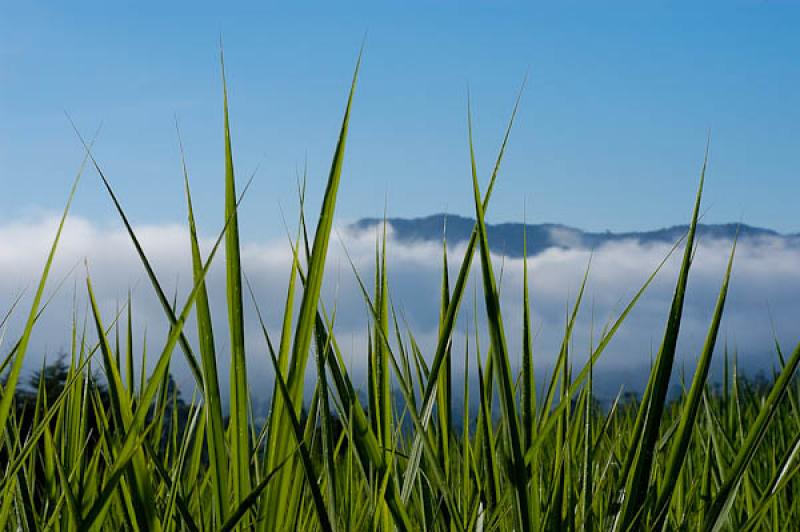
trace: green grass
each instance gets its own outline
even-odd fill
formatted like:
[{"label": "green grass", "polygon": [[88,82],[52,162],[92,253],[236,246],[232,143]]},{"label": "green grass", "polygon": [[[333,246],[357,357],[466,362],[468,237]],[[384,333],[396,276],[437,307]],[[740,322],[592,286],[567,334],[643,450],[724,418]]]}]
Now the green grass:
[{"label": "green grass", "polygon": [[[647,279],[614,322],[605,327],[588,352],[576,352],[572,337],[590,267],[568,317],[554,370],[542,389],[537,391],[527,270],[523,278],[522,316],[503,316],[485,220],[519,103],[518,97],[484,193],[475,165],[469,109],[467,146],[472,170],[462,183],[473,188],[476,223],[454,279],[450,277],[444,241],[438,338],[433,353],[424,353],[393,307],[385,237],[376,243],[374,280],[367,282],[353,266],[369,317],[366,402],[351,382],[335,332],[336,313],[320,297],[344,161],[348,127],[360,68],[356,67],[319,215],[313,228],[306,223],[303,184],[282,324],[274,339],[261,321],[263,349],[246,353],[243,320],[247,308],[262,313],[241,266],[237,214],[244,192],[237,192],[226,89],[224,93],[225,224],[208,256],[201,255],[186,165],[184,177],[194,287],[184,301],[169,301],[105,173],[86,142],[86,160],[100,178],[129,235],[162,309],[169,334],[156,353],[134,353],[131,301],[114,316],[103,316],[95,301],[89,268],[85,277],[89,309],[84,321],[74,315],[71,347],[59,387],[53,389],[41,378],[35,391],[24,393],[19,376],[39,319],[49,303],[43,296],[66,216],[84,165],[77,176],[20,336],[0,365],[3,376],[0,403],[0,530],[496,530],[752,530],[789,528],[800,516],[797,454],[800,449],[800,385],[794,375],[800,360],[800,344],[787,357],[778,350],[773,382],[757,387],[738,377],[738,366],[726,356],[722,388],[711,386],[709,376],[734,261],[735,243],[690,383],[680,379],[680,397],[669,400],[667,390],[675,382],[674,359],[695,248],[695,230],[701,205],[705,163],[686,236],[672,248],[684,252],[662,341],[641,400],[616,399],[608,409],[599,408],[592,394],[594,366],[665,262]],[[253,412],[249,401],[248,356],[268,358],[276,374],[270,412]],[[188,406],[179,401],[169,373],[176,350],[184,357],[197,384]],[[227,308],[210,308],[205,278],[214,260],[225,261]],[[231,352],[230,413],[224,417],[217,350]],[[482,296],[470,310],[461,307],[473,261],[480,270]],[[478,374],[477,387],[452,381],[454,356]],[[212,313],[227,313],[229,345],[219,347],[212,324]],[[454,327],[458,318],[471,325],[462,352],[453,348]],[[454,421],[453,389],[462,385],[464,420]],[[523,340],[520,354],[508,350],[509,323]],[[312,390],[304,390],[306,368],[312,355],[317,377]],[[134,359],[149,357],[152,373],[134,376]],[[189,341],[183,327],[195,315],[197,344]],[[0,325],[21,310],[16,299]],[[402,407],[392,400],[393,388],[403,395]],[[264,415],[267,420],[262,429],[251,420]],[[91,369],[100,367],[103,377],[99,381]],[[224,245],[224,260],[215,258]]]}]

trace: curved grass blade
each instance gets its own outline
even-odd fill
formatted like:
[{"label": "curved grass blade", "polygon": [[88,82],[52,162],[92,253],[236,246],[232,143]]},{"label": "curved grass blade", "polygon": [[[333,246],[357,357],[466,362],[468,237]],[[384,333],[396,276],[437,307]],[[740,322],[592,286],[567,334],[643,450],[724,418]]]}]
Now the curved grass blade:
[{"label": "curved grass blade", "polygon": [[481,266],[487,318],[494,355],[498,359],[495,365],[504,424],[507,438],[506,442],[510,461],[509,479],[514,489],[517,525],[521,531],[528,531],[532,527],[527,487],[527,467],[525,467],[520,438],[519,425],[514,397],[514,386],[512,381],[501,311],[493,272],[481,198],[477,177],[472,136],[471,112],[468,121],[470,154],[475,207],[480,245]]},{"label": "curved grass blade", "polygon": [[60,219],[57,231],[49,251],[47,259],[36,290],[29,314],[20,339],[11,368],[5,382],[2,397],[0,397],[0,432],[5,429],[25,355],[28,347],[44,290],[61,236],[76,190],[90,153],[87,145],[85,154],[77,174],[72,184],[64,210]]},{"label": "curved grass blade", "polygon": [[[112,201],[123,223],[150,280],[159,301],[170,322],[170,327],[175,327],[177,320],[175,313],[152,268],[137,237],[136,237],[131,224],[111,186],[109,181],[93,155],[88,145],[73,122],[73,129],[83,144],[92,163]],[[182,333],[179,340],[188,365],[198,385],[202,388],[203,382],[202,373],[186,337]]]}]

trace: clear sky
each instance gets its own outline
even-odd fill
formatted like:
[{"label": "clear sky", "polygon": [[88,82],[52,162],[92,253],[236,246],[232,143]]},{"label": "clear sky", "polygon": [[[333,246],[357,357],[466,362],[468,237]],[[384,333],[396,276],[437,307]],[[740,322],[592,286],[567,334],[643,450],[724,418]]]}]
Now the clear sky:
[{"label": "clear sky", "polygon": [[[367,31],[364,62],[354,109],[338,215],[341,221],[382,214],[385,197],[391,216],[419,216],[443,211],[472,214],[466,138],[466,87],[473,95],[479,168],[486,177],[519,85],[527,71],[529,80],[489,218],[493,221],[521,220],[526,202],[529,222],[558,222],[594,230],[637,230],[686,222],[709,128],[712,134],[706,221],[743,221],[788,232],[800,232],[797,210],[800,182],[800,4],[786,1],[718,2],[524,2],[330,3],[287,8],[288,3],[128,2],[1,2],[0,16],[0,222],[29,217],[60,208],[83,152],[63,112],[69,112],[83,132],[89,135],[103,122],[95,152],[136,223],[178,222],[185,219],[174,117],[179,118],[203,230],[208,233],[222,225],[222,147],[219,36],[224,38],[237,173],[242,181],[258,166],[257,178],[243,209],[243,231],[250,239],[281,234],[279,205],[290,215],[295,212],[295,174],[308,160],[310,199],[315,207],[323,187],[359,45]],[[95,174],[88,173],[79,192],[75,212],[101,223],[117,223]]]}]

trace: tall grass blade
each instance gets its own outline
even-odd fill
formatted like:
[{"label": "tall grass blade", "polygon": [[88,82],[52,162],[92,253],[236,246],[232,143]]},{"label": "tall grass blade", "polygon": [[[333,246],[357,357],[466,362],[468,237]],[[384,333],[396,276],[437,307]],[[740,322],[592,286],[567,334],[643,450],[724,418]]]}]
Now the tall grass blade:
[{"label": "tall grass blade", "polygon": [[189,184],[188,170],[186,166],[182,143],[178,134],[184,178],[184,188],[186,197],[194,283],[198,284],[196,307],[197,330],[202,366],[203,396],[207,405],[205,409],[209,467],[213,478],[212,485],[216,494],[214,499],[217,515],[215,522],[218,524],[227,520],[229,503],[228,480],[228,463],[221,404],[221,395],[217,369],[214,336],[206,284],[202,276],[203,264],[200,252]]},{"label": "tall grass blade", "polygon": [[228,109],[227,86],[225,78],[224,56],[221,48],[220,57],[223,91],[225,174],[225,217],[228,223],[225,239],[226,290],[231,358],[230,385],[230,398],[231,404],[229,434],[231,438],[229,445],[231,454],[231,478],[234,504],[239,504],[251,489],[250,452],[248,417],[249,398],[245,350],[241,263],[239,243],[238,220],[236,212],[236,193]]},{"label": "tall grass blade", "polygon": [[707,148],[701,173],[700,182],[685,246],[684,254],[665,333],[654,367],[649,380],[646,394],[639,411],[631,449],[625,464],[630,463],[630,468],[626,467],[625,498],[619,521],[622,530],[626,530],[637,522],[642,516],[643,505],[648,489],[654,455],[654,449],[658,436],[668,387],[672,374],[672,369],[680,326],[684,300],[694,246],[694,240],[697,224],[708,156]]},{"label": "tall grass blade", "polygon": [[695,421],[699,412],[700,402],[706,383],[713,353],[724,309],[737,241],[734,241],[727,267],[705,343],[695,371],[695,375],[681,414],[679,425],[672,439],[673,441],[662,478],[658,499],[655,506],[656,510],[656,529],[666,517],[667,508],[673,496],[676,483],[683,465],[686,461],[689,444],[694,431]]},{"label": "tall grass blade", "polygon": [[6,425],[22,367],[25,355],[29,344],[39,307],[57,248],[79,181],[88,158],[88,146],[86,153],[70,189],[68,199],[59,222],[58,228],[41,275],[21,338],[15,350],[15,355],[8,375],[5,381],[0,399],[0,430],[5,430]]},{"label": "tall grass blade", "polygon": [[483,282],[487,318],[494,354],[498,359],[495,365],[505,429],[507,438],[506,443],[510,460],[509,469],[509,479],[514,489],[517,527],[524,531],[530,530],[532,525],[528,498],[527,473],[523,457],[512,380],[498,295],[493,272],[481,198],[477,177],[472,137],[471,112],[469,118],[469,140],[473,187],[479,240]]},{"label": "tall grass blade", "polygon": [[[444,320],[440,328],[440,332],[430,369],[430,374],[421,403],[420,413],[424,428],[427,428],[434,405],[439,372],[452,338],[452,333],[464,291],[467,279],[471,270],[475,247],[478,241],[477,224],[472,231],[464,254],[456,281],[453,287]],[[487,211],[489,202],[519,106],[525,85],[524,79],[516,99],[492,173],[487,189],[482,202],[482,210]],[[413,443],[409,465],[404,479],[402,491],[403,501],[408,500],[416,478],[422,451],[422,434],[417,434]]]}]

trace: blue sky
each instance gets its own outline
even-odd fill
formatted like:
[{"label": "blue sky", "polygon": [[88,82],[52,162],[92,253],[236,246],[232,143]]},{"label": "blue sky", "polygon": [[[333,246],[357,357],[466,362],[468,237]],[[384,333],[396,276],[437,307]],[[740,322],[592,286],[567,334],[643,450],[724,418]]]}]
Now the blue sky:
[{"label": "blue sky", "polygon": [[[594,230],[636,230],[686,222],[709,128],[712,133],[706,221],[743,221],[788,232],[800,231],[795,205],[800,194],[800,6],[792,2],[740,2],[589,2],[529,3],[503,2],[351,3],[289,7],[280,2],[224,6],[193,3],[64,3],[2,2],[0,20],[0,221],[29,218],[60,208],[83,152],[64,115],[66,110],[87,135],[104,123],[95,151],[134,220],[140,223],[180,222],[185,219],[174,117],[179,117],[203,231],[214,232],[222,222],[222,137],[218,39],[224,37],[237,172],[242,180],[258,166],[257,178],[243,208],[242,223],[246,238],[271,238],[283,233],[279,208],[294,217],[296,172],[308,161],[310,202],[316,208],[329,165],[358,48],[366,31],[366,52],[355,104],[338,214],[342,221],[382,214],[385,197],[391,216],[419,216],[443,211],[472,214],[466,138],[466,92],[469,85],[473,98],[479,168],[487,176],[520,81],[527,71],[529,80],[489,218],[494,221],[520,220],[527,202],[527,220],[559,222]],[[76,213],[103,225],[118,223],[94,173],[87,174],[78,194]]]}]

